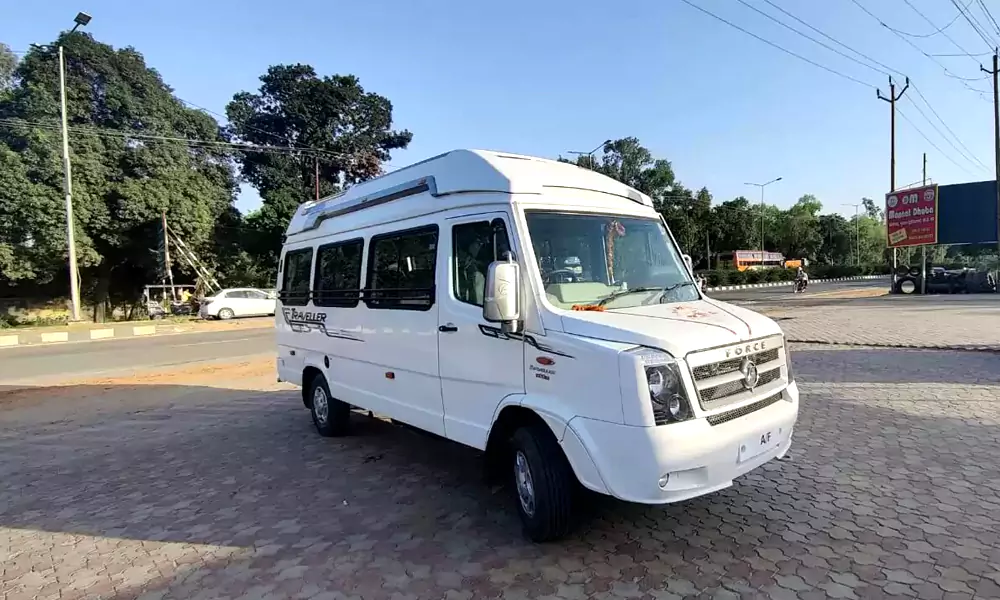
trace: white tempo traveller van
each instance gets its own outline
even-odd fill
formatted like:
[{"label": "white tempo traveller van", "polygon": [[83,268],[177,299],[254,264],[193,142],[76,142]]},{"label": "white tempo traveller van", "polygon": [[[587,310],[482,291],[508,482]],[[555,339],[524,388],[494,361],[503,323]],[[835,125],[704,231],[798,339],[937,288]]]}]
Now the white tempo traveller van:
[{"label": "white tempo traveller van", "polygon": [[301,386],[317,430],[326,437],[347,434],[354,406],[484,451],[489,472],[509,479],[526,535],[537,542],[558,538],[571,529],[579,485],[630,502],[654,504],[678,502],[726,488],[735,478],[787,453],[798,414],[798,392],[782,332],[772,320],[750,311],[705,298],[694,281],[690,265],[647,196],[600,174],[557,161],[496,152],[455,150],[355,186],[340,195],[301,205],[290,223],[278,273],[279,303],[276,317],[279,379]]}]

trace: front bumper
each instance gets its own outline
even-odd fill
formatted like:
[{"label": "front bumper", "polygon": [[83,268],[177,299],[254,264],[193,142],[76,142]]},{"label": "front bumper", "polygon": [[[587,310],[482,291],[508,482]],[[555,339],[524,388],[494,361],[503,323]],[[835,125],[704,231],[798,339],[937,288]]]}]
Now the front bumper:
[{"label": "front bumper", "polygon": [[713,426],[704,418],[656,427],[635,427],[578,417],[570,421],[562,441],[563,448],[581,483],[591,489],[626,501],[650,504],[674,503],[730,487],[735,478],[787,453],[798,414],[799,393],[794,381],[783,393],[783,399],[747,415]]}]

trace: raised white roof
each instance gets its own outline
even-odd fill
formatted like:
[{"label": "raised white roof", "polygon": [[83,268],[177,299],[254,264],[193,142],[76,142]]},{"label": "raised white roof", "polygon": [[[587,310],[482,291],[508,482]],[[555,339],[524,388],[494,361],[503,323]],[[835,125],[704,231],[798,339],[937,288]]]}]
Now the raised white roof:
[{"label": "raised white roof", "polygon": [[[653,202],[649,197],[626,185],[596,172],[554,160],[502,152],[460,149],[447,152],[351,187],[343,193],[303,204],[298,208],[289,225],[288,236],[316,228],[323,220],[352,212],[367,210],[381,204],[400,202],[428,202],[425,191],[435,198],[456,194],[478,192],[516,194],[542,194],[544,188],[582,189],[612,195],[651,207]],[[420,198],[406,199],[407,195],[416,195]]]}]

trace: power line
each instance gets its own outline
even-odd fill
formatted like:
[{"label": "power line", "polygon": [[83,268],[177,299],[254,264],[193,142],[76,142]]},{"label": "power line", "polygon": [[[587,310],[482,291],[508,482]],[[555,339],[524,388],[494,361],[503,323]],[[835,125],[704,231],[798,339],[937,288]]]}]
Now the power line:
[{"label": "power line", "polygon": [[966,160],[972,164],[977,165],[988,171],[988,167],[973,154],[934,109],[927,100],[914,83],[913,86],[914,90],[927,106],[938,120],[957,142],[958,146],[946,135],[938,127],[917,104],[911,101],[912,105],[945,141]]},{"label": "power line", "polygon": [[993,52],[983,52],[981,53],[975,53],[971,54],[961,53],[933,53],[929,56],[936,57],[968,57],[966,56],[979,57],[992,56]]},{"label": "power line", "polygon": [[[356,156],[311,148],[292,148],[285,146],[276,146],[191,138],[186,138],[142,133],[116,129],[74,125],[68,127],[69,131],[81,135],[87,135],[99,137],[108,137],[146,141],[179,142],[194,147],[205,149],[232,149],[253,152],[282,152],[307,156],[343,158],[356,161]],[[0,125],[15,126],[30,126],[48,130],[56,131],[60,128],[54,123],[49,123],[19,119],[0,119]],[[382,163],[392,167],[391,163]]]},{"label": "power line", "polygon": [[689,0],[680,0],[684,3],[715,19],[780,51],[828,72],[863,86],[873,89],[877,89],[876,86],[821,64],[794,52],[749,31],[693,3]]},{"label": "power line", "polygon": [[989,10],[985,4],[983,0],[977,0],[977,2],[983,12],[987,17],[993,26],[995,31],[1000,35],[1000,26]]},{"label": "power line", "polygon": [[968,5],[964,8],[960,6],[956,0],[951,0],[952,4],[958,9],[960,13],[974,30],[983,40],[988,48],[995,48],[996,44],[985,35],[981,29],[982,27],[974,17],[967,11]]},{"label": "power line", "polygon": [[899,107],[897,107],[897,111],[929,145],[939,152],[938,153],[950,161],[957,167],[973,177],[977,176],[962,165],[957,162],[949,155],[943,152],[935,143],[931,141]]},{"label": "power line", "polygon": [[816,32],[831,41],[878,66],[886,71],[882,73],[888,76],[890,71],[902,77],[906,77],[905,74],[888,66],[881,62],[843,43],[779,6],[770,0],[763,0],[768,4],[782,13]]},{"label": "power line", "polygon": [[[906,4],[924,20],[933,27],[937,27],[934,23],[909,0],[903,0]],[[967,55],[974,60],[967,50],[960,45],[949,35],[941,28],[940,33],[948,40],[959,50]],[[963,10],[957,2],[957,0],[951,0],[959,10],[959,15],[964,14]],[[972,0],[965,6],[966,8],[970,5]]]},{"label": "power line", "polygon": [[[980,165],[984,168],[988,168],[969,150],[961,140],[940,116],[915,84],[912,85],[917,93],[930,110],[945,128],[964,150],[960,149],[947,137],[917,104],[913,105],[935,130],[965,159],[971,163]],[[768,4],[791,18],[822,35],[837,44],[866,59],[883,67],[886,71],[880,71],[885,75],[891,75],[887,71],[891,71],[905,77],[904,74],[865,55],[814,27],[805,21],[794,15],[777,5],[771,0],[763,0]],[[754,10],[774,20],[787,27],[784,23],[781,23],[769,15],[749,5],[743,0],[738,0],[740,3],[748,6]],[[864,65],[871,69],[876,70],[868,65]],[[983,77],[978,77],[973,80],[979,80]],[[911,0],[903,0],[909,4]],[[957,19],[959,15],[956,16],[952,23]],[[802,34],[796,30],[791,29],[797,33]],[[970,3],[974,0],[969,0]]]},{"label": "power line", "polygon": [[[981,94],[986,93],[971,86],[960,76],[958,76],[953,73],[933,55],[928,53],[914,43],[906,36],[888,25],[857,0],[851,0],[856,6],[877,22],[883,27],[891,32],[906,43],[932,61],[936,64],[943,70],[945,75],[958,81],[962,86],[971,91]],[[964,54],[960,56],[965,56],[968,54]]]},{"label": "power line", "polygon": [[[827,44],[794,28],[771,15],[755,7],[744,0],[736,0],[741,4],[787,29],[831,51],[864,67],[889,77],[890,73],[881,69],[874,67]],[[771,2],[767,1],[774,6]]]}]

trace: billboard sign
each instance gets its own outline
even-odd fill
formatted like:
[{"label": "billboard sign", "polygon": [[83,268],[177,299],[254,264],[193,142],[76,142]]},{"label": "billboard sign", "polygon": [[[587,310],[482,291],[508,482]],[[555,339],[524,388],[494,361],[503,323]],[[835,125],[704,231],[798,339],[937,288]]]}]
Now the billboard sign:
[{"label": "billboard sign", "polygon": [[934,184],[890,193],[886,195],[886,210],[887,246],[893,248],[936,244],[938,240],[938,186]]}]

